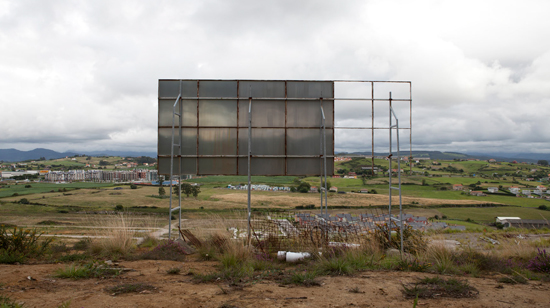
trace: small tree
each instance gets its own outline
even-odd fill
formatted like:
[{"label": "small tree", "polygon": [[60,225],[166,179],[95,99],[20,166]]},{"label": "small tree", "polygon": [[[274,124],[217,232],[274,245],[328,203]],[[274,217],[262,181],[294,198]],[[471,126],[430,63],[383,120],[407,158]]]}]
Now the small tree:
[{"label": "small tree", "polygon": [[538,160],[537,164],[543,166],[548,166],[548,161],[546,160]]},{"label": "small tree", "polygon": [[180,194],[180,187],[178,185],[174,185],[176,186],[173,186],[173,194],[177,195],[178,197]]},{"label": "small tree", "polygon": [[165,196],[166,192],[164,188],[165,187],[160,186],[162,187],[159,187],[158,194],[159,192],[159,196]]},{"label": "small tree", "polygon": [[193,186],[187,183],[183,183],[182,185],[181,183],[181,192],[187,196],[188,198],[192,193],[193,195]]},{"label": "small tree", "polygon": [[298,191],[302,193],[306,193],[310,191],[311,187],[311,185],[309,183],[305,182],[301,182],[299,186],[297,188]]},{"label": "small tree", "polygon": [[198,186],[192,186],[192,193],[193,197],[197,198],[201,191],[200,192],[200,187]]}]

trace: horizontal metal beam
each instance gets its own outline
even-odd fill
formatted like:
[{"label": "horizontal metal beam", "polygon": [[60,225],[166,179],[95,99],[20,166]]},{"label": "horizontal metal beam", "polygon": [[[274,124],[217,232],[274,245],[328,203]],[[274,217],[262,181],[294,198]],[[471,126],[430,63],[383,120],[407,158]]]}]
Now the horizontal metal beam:
[{"label": "horizontal metal beam", "polygon": [[[325,157],[322,155],[251,155],[252,158],[320,158]],[[174,157],[189,158],[247,158],[249,155],[174,155]],[[172,155],[158,155],[159,158],[170,158]],[[330,155],[326,155],[327,158],[332,158],[337,156]]]},{"label": "horizontal metal beam", "polygon": [[[288,98],[280,97],[282,98],[264,97],[202,97],[181,97],[181,100],[250,100],[250,99],[254,100],[285,101],[320,101],[321,97],[316,98]],[[390,99],[374,98],[328,98],[322,97],[323,101],[324,100],[331,101],[373,101],[388,102]],[[392,102],[400,102],[398,101],[410,102],[413,100],[411,99],[392,99]],[[171,100],[178,99],[175,97],[158,97],[158,99],[165,100]]]},{"label": "horizontal metal beam", "polygon": [[[211,129],[220,128],[246,129],[249,127],[239,126],[180,126],[175,126],[183,129],[190,129],[194,128],[195,129],[200,128],[198,129],[213,128]],[[281,127],[279,126],[269,127],[253,126],[252,129],[317,129],[318,131],[319,127]],[[338,127],[340,126],[332,127],[328,126],[325,128],[329,129],[384,129],[386,130],[390,128],[386,127]],[[173,128],[170,126],[158,126],[158,128]],[[399,127],[399,129],[405,130],[410,129],[409,127]]]}]

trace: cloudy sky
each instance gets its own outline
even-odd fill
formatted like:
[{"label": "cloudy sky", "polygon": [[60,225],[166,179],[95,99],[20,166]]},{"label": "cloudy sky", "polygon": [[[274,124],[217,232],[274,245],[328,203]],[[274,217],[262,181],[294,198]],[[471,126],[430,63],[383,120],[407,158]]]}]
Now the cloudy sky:
[{"label": "cloudy sky", "polygon": [[[1,96],[0,147],[26,150],[43,147],[59,151],[125,150],[156,151],[157,137],[157,79],[231,79],[402,80],[413,81],[413,149],[471,152],[521,152],[550,153],[550,34],[550,1],[383,1],[323,1],[319,0],[245,1],[215,0],[187,1],[56,1],[0,0],[0,90]],[[346,132],[338,132],[335,149],[352,151],[370,148],[370,136],[359,137]],[[356,123],[357,112],[353,107],[342,104],[336,115],[339,124]],[[387,137],[385,132],[376,137],[382,146]]]}]

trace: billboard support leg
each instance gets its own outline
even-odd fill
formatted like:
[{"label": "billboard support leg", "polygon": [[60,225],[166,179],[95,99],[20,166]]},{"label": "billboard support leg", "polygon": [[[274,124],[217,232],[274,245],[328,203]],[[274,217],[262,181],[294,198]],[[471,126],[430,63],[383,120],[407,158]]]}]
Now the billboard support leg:
[{"label": "billboard support leg", "polygon": [[248,121],[248,168],[247,166],[248,172],[248,195],[247,216],[247,244],[250,245],[251,237],[251,113],[252,97],[249,97]]}]

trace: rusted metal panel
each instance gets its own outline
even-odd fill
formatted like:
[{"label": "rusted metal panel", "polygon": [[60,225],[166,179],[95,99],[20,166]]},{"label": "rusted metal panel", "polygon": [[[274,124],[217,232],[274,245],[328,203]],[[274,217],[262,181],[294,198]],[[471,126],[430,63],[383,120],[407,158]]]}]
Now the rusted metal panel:
[{"label": "rusted metal panel", "polygon": [[239,81],[239,97],[243,97],[247,98],[250,97],[256,97],[285,98],[285,81]]},{"label": "rusted metal panel", "polygon": [[[172,125],[173,117],[173,107],[175,100],[169,99],[159,99],[159,112],[158,125],[167,127]],[[197,100],[182,100],[181,102],[183,110],[183,126],[197,126]],[[179,123],[179,120],[176,116],[176,123]],[[179,107],[177,111],[179,112]]]},{"label": "rusted metal panel", "polygon": [[313,98],[328,97],[332,97],[334,87],[334,83],[331,81],[287,81],[287,96],[289,99],[294,98]]},{"label": "rusted metal panel", "polygon": [[[237,128],[199,128],[199,144],[198,155],[237,155]],[[202,164],[198,166],[201,168]]]},{"label": "rusted metal panel", "polygon": [[[285,105],[284,101],[253,100],[252,107],[252,127],[285,127]],[[239,127],[248,127],[248,100],[239,100]]]},{"label": "rusted metal panel", "polygon": [[[182,174],[196,174],[196,162],[197,162],[195,158],[181,158],[183,170],[182,168]],[[163,157],[158,159],[158,170],[159,174],[163,174],[165,175],[170,174],[170,158]],[[179,173],[179,158],[174,158],[173,174],[178,175]]]},{"label": "rusted metal panel", "polygon": [[[293,129],[289,128],[287,131],[287,155],[320,155],[319,150],[321,146],[320,141],[320,137],[322,133],[318,130],[310,129]],[[332,157],[333,153],[333,137],[332,139],[333,130],[326,130],[327,155]]]},{"label": "rusted metal panel", "polygon": [[[252,151],[253,155],[284,155],[284,129],[252,129]],[[248,135],[247,129],[239,129],[239,155],[247,155],[248,147],[247,149]]]},{"label": "rusted metal panel", "polygon": [[216,126],[226,126],[237,127],[237,100],[203,100],[199,102],[199,116],[198,120],[201,127]]},{"label": "rusted metal panel", "polygon": [[[285,158],[251,158],[251,175],[267,175],[274,176],[285,175]],[[239,175],[248,175],[247,164],[247,158],[239,158]]]},{"label": "rusted metal panel", "polygon": [[[319,128],[321,124],[321,120],[320,101],[294,101],[289,99],[287,103],[287,127],[310,127]],[[326,127],[329,128],[333,127],[333,111],[334,101],[323,101],[323,107],[326,118]]]},{"label": "rusted metal panel", "polygon": [[199,80],[199,96],[202,97],[237,97],[238,92],[237,91],[237,81],[233,80]]},{"label": "rusted metal panel", "polygon": [[[249,97],[252,97],[252,147],[251,172],[255,175],[284,175],[294,167],[294,163],[286,163],[286,160],[301,155],[310,155],[299,162],[304,166],[291,173],[308,175],[319,174],[322,157],[319,151],[322,133],[321,124],[320,97],[329,98],[322,103],[326,119],[327,155],[333,156],[334,100],[329,99],[334,96],[334,84],[330,81],[275,81],[253,80],[160,80],[159,84],[159,156],[170,155],[171,147],[171,129],[174,103],[182,88],[181,97],[197,97],[197,99],[181,100],[183,140],[182,145],[182,154],[186,162],[195,161],[188,167],[184,165],[185,174],[247,174],[242,171],[248,167],[245,159],[234,155],[248,155],[248,109]],[[174,142],[179,143],[179,118],[176,125]],[[159,167],[160,174],[167,174],[169,168]],[[255,155],[277,155],[281,157],[255,157]],[[159,164],[165,163],[165,157],[161,157]],[[178,174],[178,168],[174,167],[174,174]],[[285,100],[288,96],[295,100]],[[175,149],[174,154],[179,153],[179,149]],[[307,167],[314,165],[318,168]]]},{"label": "rusted metal panel", "polygon": [[182,97],[197,97],[197,82],[189,80],[159,80],[159,94],[158,92],[159,97],[170,97],[176,98],[180,93],[180,84],[182,91]]},{"label": "rusted metal panel", "polygon": [[201,175],[236,175],[237,173],[236,162],[237,158],[199,158],[198,160],[199,168]]},{"label": "rusted metal panel", "polygon": [[[196,147],[197,129],[193,128],[186,128],[182,130],[183,141],[182,150],[182,155],[191,155],[196,154]],[[170,155],[171,151],[170,147],[172,135],[172,128],[159,128],[158,133],[158,155]],[[175,137],[174,139],[176,143],[179,143],[179,128],[174,131]],[[174,151],[175,155],[179,153],[179,151]]]}]

